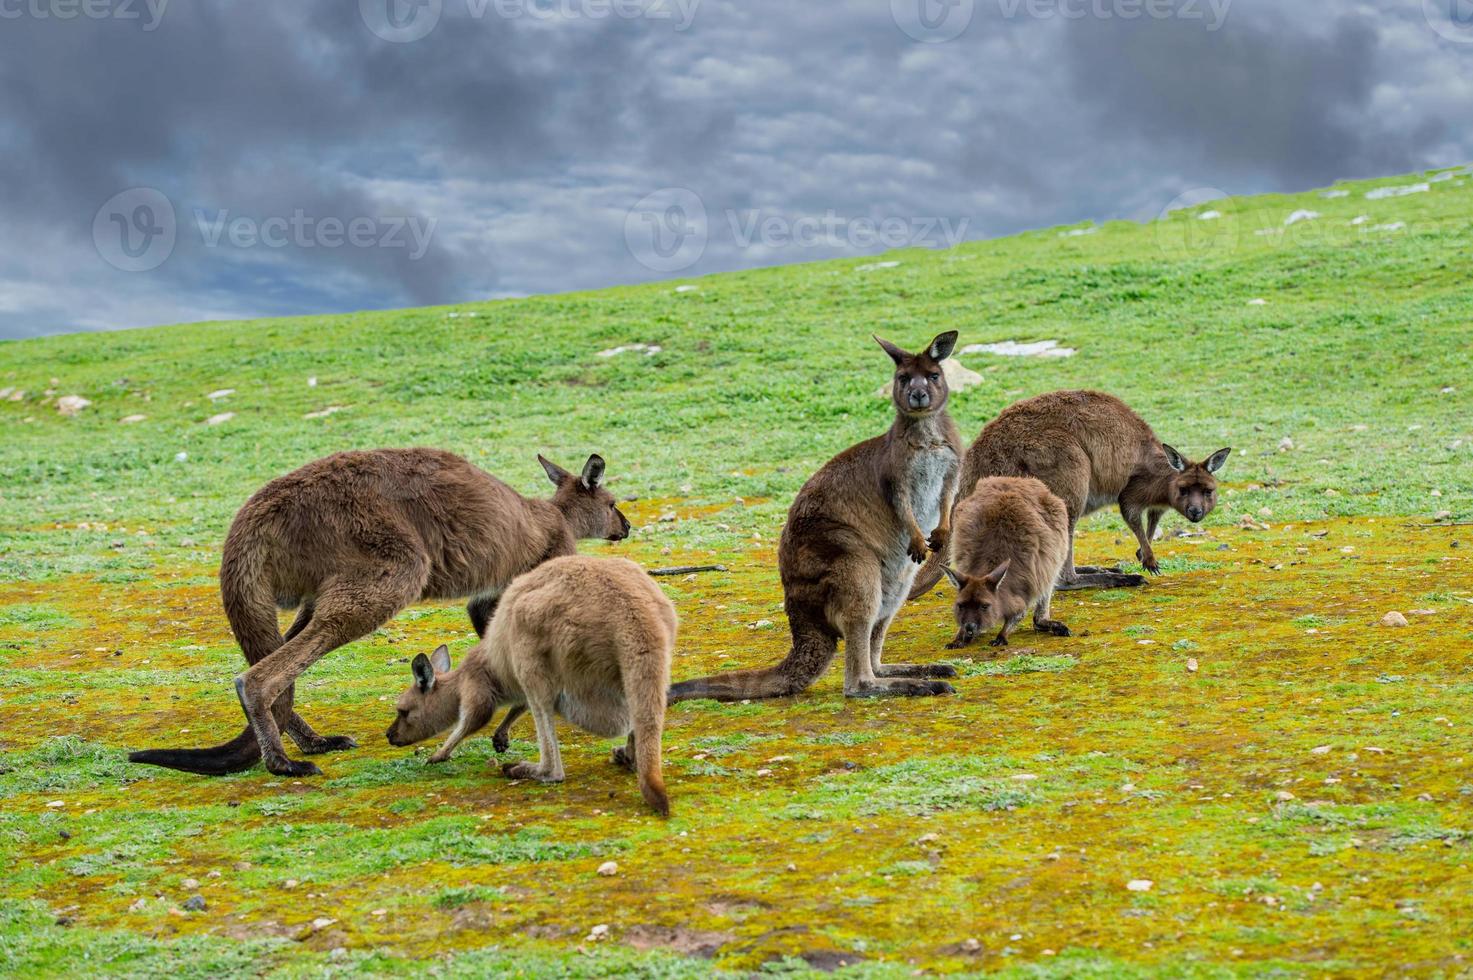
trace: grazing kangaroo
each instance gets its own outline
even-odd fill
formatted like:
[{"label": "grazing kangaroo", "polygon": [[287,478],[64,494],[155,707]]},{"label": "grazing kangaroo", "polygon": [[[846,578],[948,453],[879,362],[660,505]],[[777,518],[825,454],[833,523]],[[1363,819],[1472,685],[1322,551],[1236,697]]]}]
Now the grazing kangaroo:
[{"label": "grazing kangaroo", "polygon": [[780,540],[778,558],[792,645],[786,657],[774,667],[736,672],[675,684],[670,693],[672,701],[701,698],[725,701],[786,696],[805,690],[823,673],[836,654],[839,636],[846,645],[844,692],[848,696],[951,694],[951,684],[929,679],[957,676],[949,665],[882,664],[882,649],[889,623],[904,600],[928,547],[940,552],[947,544],[961,450],[958,431],[945,409],[949,391],[940,363],[955,349],[956,331],[937,336],[922,352],[913,354],[875,338],[897,366],[891,396],[897,414],[889,432],[840,452],[811,478],[794,499]]},{"label": "grazing kangaroo", "polygon": [[[231,742],[208,749],[157,749],[130,753],[131,760],[210,776],[244,770],[263,757],[270,773],[296,776],[321,774],[316,765],[287,758],[279,734],[284,727],[304,753],[313,754],[355,747],[351,737],[322,738],[292,709],[295,678],[328,652],[368,634],[415,600],[473,597],[469,613],[481,633],[501,591],[517,576],[552,558],[574,553],[576,538],[624,539],[631,527],[602,483],[605,461],[593,454],[577,477],[538,456],[556,491],[551,500],[531,500],[452,453],[429,449],[388,449],[330,455],[268,483],[244,504],[231,525],[223,549],[219,580],[225,613],[250,667],[234,683],[250,725]],[[285,638],[279,632],[276,608],[300,608]]]},{"label": "grazing kangaroo", "polygon": [[554,783],[565,779],[554,723],[555,714],[596,735],[629,739],[612,753],[614,762],[637,772],[642,796],[661,817],[670,815],[661,766],[661,742],[677,621],[674,605],[639,566],[625,559],[571,556],[554,559],[515,580],[506,591],[487,635],[455,670],[443,645],[429,659],[420,653],[411,664],[415,683],[397,700],[397,718],[385,734],[391,745],[408,746],[449,729],[451,734],[428,761],[444,762],[463,739],[483,728],[501,705],[526,706],[534,717],[540,753],[538,763],[505,764],[505,775]]},{"label": "grazing kangaroo", "polygon": [[982,631],[1000,622],[1002,629],[990,645],[1007,646],[1008,638],[1031,607],[1034,611],[1034,628],[1059,637],[1071,635],[1065,624],[1050,618],[1051,599],[1068,552],[1068,514],[1064,503],[1037,479],[996,477],[979,480],[974,491],[956,506],[952,549],[957,569],[946,568],[945,573],[958,590],[954,610],[959,632],[947,649],[958,649],[971,645]]},{"label": "grazing kangaroo", "polygon": [[[1091,566],[1076,567],[1073,558],[1073,532],[1080,519],[1110,504],[1118,504],[1122,516],[1139,542],[1137,558],[1152,575],[1161,573],[1151,546],[1162,512],[1171,507],[1196,524],[1216,507],[1216,477],[1232,450],[1223,448],[1201,463],[1189,463],[1175,449],[1160,442],[1149,425],[1120,399],[1099,391],[1077,390],[1044,394],[1013,404],[988,423],[968,450],[962,468],[963,488],[986,476],[1033,476],[1065,502],[1069,517],[1069,548],[1058,589],[1135,587],[1145,583],[1144,577]],[[920,574],[910,598],[918,597],[941,579],[942,556],[937,556]]]}]

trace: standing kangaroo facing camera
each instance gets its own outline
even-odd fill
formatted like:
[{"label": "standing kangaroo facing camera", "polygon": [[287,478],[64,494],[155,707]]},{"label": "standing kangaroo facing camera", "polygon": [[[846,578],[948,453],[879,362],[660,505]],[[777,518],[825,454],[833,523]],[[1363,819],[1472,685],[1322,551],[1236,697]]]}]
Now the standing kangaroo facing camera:
[{"label": "standing kangaroo facing camera", "polygon": [[957,505],[953,541],[954,568],[944,570],[958,592],[953,608],[959,632],[947,649],[960,649],[973,643],[982,631],[1001,623],[1001,631],[990,645],[1006,647],[1009,636],[1030,609],[1034,610],[1034,628],[1058,636],[1071,635],[1064,623],[1051,619],[1051,598],[1068,553],[1068,516],[1065,504],[1037,479],[996,477],[979,480],[974,491]]},{"label": "standing kangaroo facing camera", "polygon": [[841,636],[846,648],[844,691],[847,696],[952,694],[951,684],[931,679],[957,676],[950,665],[883,664],[882,651],[888,625],[905,598],[928,547],[939,552],[947,546],[962,440],[946,410],[949,392],[941,364],[955,348],[957,332],[946,332],[914,355],[876,337],[896,366],[891,396],[896,415],[889,432],[847,449],[826,464],[800,490],[789,511],[779,546],[779,567],[792,642],[791,650],[778,665],[682,682],[671,688],[671,701],[704,698],[726,701],[787,696],[805,690],[829,667]]},{"label": "standing kangaroo facing camera", "polygon": [[[1069,516],[1069,550],[1059,584],[1060,590],[1132,587],[1146,583],[1142,576],[1092,566],[1076,567],[1073,558],[1073,533],[1080,519],[1108,505],[1118,504],[1121,515],[1138,540],[1137,558],[1149,573],[1160,574],[1151,544],[1163,512],[1173,508],[1193,523],[1199,523],[1216,507],[1217,474],[1232,450],[1223,448],[1201,463],[1189,462],[1171,447],[1162,443],[1148,424],[1117,397],[1099,391],[1075,390],[1046,393],[1011,405],[988,423],[968,450],[962,468],[962,487],[969,487],[985,476],[1035,477],[1064,502]],[[942,575],[943,557],[938,556],[923,569],[911,594],[913,599],[935,585]]]},{"label": "standing kangaroo facing camera", "polygon": [[500,705],[527,706],[534,718],[540,753],[538,763],[510,763],[502,767],[506,776],[552,783],[564,781],[564,771],[554,725],[555,714],[598,736],[628,738],[627,745],[614,750],[613,762],[637,772],[643,797],[659,815],[670,815],[661,766],[661,742],[677,621],[674,605],[639,566],[625,559],[571,556],[555,559],[522,576],[508,588],[486,636],[454,670],[446,647],[440,646],[430,658],[417,654],[411,666],[415,683],[396,702],[397,717],[385,735],[393,746],[410,745],[449,729],[451,734],[428,761],[446,761],[462,740],[487,725]]},{"label": "standing kangaroo facing camera", "polygon": [[[558,556],[573,554],[577,538],[624,539],[631,526],[602,485],[604,459],[592,454],[578,477],[538,456],[545,473],[558,489],[550,500],[529,499],[455,454],[431,449],[388,449],[332,454],[268,483],[244,504],[231,525],[222,553],[220,584],[225,613],[250,667],[234,683],[249,726],[231,742],[207,749],[156,749],[130,753],[131,761],[208,775],[242,771],[263,758],[270,773],[295,776],[320,775],[317,765],[287,758],[280,738],[283,727],[305,754],[354,748],[353,738],[320,736],[293,710],[294,680],[326,653],[372,632],[409,604],[420,600],[474,597],[468,611],[482,634],[500,593],[516,576]],[[277,608],[300,608],[285,638],[278,629]]]}]

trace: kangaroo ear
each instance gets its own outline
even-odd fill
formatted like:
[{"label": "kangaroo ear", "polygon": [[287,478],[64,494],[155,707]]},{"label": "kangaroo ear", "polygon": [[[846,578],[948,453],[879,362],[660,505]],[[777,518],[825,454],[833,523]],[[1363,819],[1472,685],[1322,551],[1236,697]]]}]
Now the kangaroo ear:
[{"label": "kangaroo ear", "polygon": [[561,486],[562,483],[572,476],[567,471],[539,454],[537,458],[551,482],[556,486]]},{"label": "kangaroo ear", "polygon": [[1171,468],[1177,472],[1184,472],[1187,467],[1187,463],[1180,453],[1172,447],[1163,443],[1162,448],[1164,452],[1168,463]]},{"label": "kangaroo ear", "polygon": [[1011,558],[1003,561],[1000,565],[987,575],[985,580],[994,590],[998,587],[1006,577],[1010,568]]},{"label": "kangaroo ear", "polygon": [[446,645],[442,644],[433,651],[430,657],[430,662],[434,670],[442,673],[449,672],[452,668],[450,654]]},{"label": "kangaroo ear", "polygon": [[435,686],[435,672],[428,657],[423,654],[417,654],[413,660],[411,666],[416,685],[421,693],[427,693]]},{"label": "kangaroo ear", "polygon": [[910,355],[905,351],[888,341],[878,337],[874,336],[875,341],[879,344],[897,365],[902,364]]},{"label": "kangaroo ear", "polygon": [[590,490],[597,489],[601,484],[605,469],[605,461],[599,454],[591,454],[586,462],[581,475],[582,486]]},{"label": "kangaroo ear", "polygon": [[943,572],[952,585],[959,591],[965,587],[968,581],[967,577],[960,574],[948,566],[943,566]]},{"label": "kangaroo ear", "polygon": [[950,331],[941,334],[934,338],[928,349],[928,353],[931,358],[938,362],[945,360],[951,355],[955,348],[959,335],[957,331]]},{"label": "kangaroo ear", "polygon": [[1225,448],[1215,453],[1208,459],[1204,465],[1209,472],[1216,473],[1222,468],[1231,452],[1231,448]]}]

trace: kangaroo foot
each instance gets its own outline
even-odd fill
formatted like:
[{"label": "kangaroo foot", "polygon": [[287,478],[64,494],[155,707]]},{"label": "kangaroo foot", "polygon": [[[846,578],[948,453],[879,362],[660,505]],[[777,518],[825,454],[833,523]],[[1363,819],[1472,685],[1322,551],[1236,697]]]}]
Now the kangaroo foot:
[{"label": "kangaroo foot", "polygon": [[631,772],[635,772],[637,768],[635,759],[626,746],[620,746],[613,749],[611,755],[611,759],[614,764]]},{"label": "kangaroo foot", "polygon": [[285,757],[266,759],[265,766],[268,771],[275,775],[297,777],[318,776],[322,775],[322,769],[310,762],[294,760]]},{"label": "kangaroo foot", "polygon": [[563,776],[545,771],[536,764],[523,762],[502,764],[502,773],[510,779],[530,779],[545,783],[559,783],[563,781]]},{"label": "kangaroo foot", "polygon": [[1005,636],[999,635],[989,642],[989,646],[994,647],[1005,647],[1009,646],[1008,640]]},{"label": "kangaroo foot", "polygon": [[1074,567],[1077,574],[1092,574],[1121,573],[1121,569],[1118,565],[1114,566],[1080,566],[1078,565]]},{"label": "kangaroo foot", "polygon": [[914,664],[898,663],[882,665],[875,671],[877,677],[886,678],[954,678],[958,676],[956,669],[948,664]]},{"label": "kangaroo foot", "polygon": [[1067,637],[1072,635],[1068,627],[1062,622],[1055,620],[1040,620],[1035,622],[1035,629],[1042,632],[1061,637]]},{"label": "kangaroo foot", "polygon": [[1076,591],[1094,589],[1134,588],[1144,585],[1147,580],[1142,575],[1108,572],[1077,574],[1073,578],[1061,577],[1056,586],[1056,591]]},{"label": "kangaroo foot", "polygon": [[319,736],[315,739],[309,741],[304,745],[298,745],[304,754],[313,755],[353,749],[358,746],[356,740],[348,736]]},{"label": "kangaroo foot", "polygon": [[893,679],[864,684],[845,691],[847,697],[934,696],[956,693],[954,687],[945,681],[928,680]]},{"label": "kangaroo foot", "polygon": [[493,749],[498,754],[502,754],[509,750],[510,744],[510,736],[499,731],[493,734]]}]

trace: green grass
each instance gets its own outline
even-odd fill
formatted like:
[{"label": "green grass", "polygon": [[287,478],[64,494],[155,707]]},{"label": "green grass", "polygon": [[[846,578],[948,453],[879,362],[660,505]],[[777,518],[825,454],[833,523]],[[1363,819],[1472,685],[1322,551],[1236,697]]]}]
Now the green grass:
[{"label": "green grass", "polygon": [[[708,277],[683,294],[672,283],[440,308],[52,337],[0,345],[0,385],[25,392],[0,413],[0,973],[9,976],[799,976],[910,977],[916,970],[1035,977],[1461,975],[1473,964],[1468,719],[1473,716],[1473,537],[1453,522],[1473,520],[1472,182],[1460,177],[1408,198],[1366,201],[1387,180],[1345,185],[1351,196],[1280,195],[1213,203],[1218,223],[1186,214],[1067,239],[1053,229],[941,251],[901,251],[894,269],[860,271],[864,258]],[[1219,510],[1197,529],[1170,515],[1157,548],[1165,574],[1144,589],[1059,594],[1053,608],[1073,637],[1016,631],[1009,650],[959,661],[958,696],[920,702],[845,700],[837,667],[802,697],[749,704],[680,703],[669,712],[664,750],[674,818],[653,819],[601,740],[563,729],[567,783],[508,785],[484,736],[440,766],[382,739],[413,654],[448,641],[458,661],[472,642],[460,603],[422,604],[314,666],[296,687],[300,709],[322,732],[354,734],[359,750],[320,758],[323,779],[283,780],[259,770],[214,780],[128,765],[129,747],[218,743],[242,724],[230,681],[241,665],[214,584],[220,544],[234,511],[265,479],[342,448],[421,444],[450,447],[529,493],[545,492],[537,452],[572,466],[597,450],[637,530],[627,543],[584,547],[654,565],[722,563],[726,572],[660,581],[681,612],[676,677],[774,662],[787,648],[774,549],[791,496],[825,459],[888,426],[887,362],[870,333],[914,347],[950,328],[965,344],[1053,338],[1080,351],[1071,359],[958,358],[984,379],[950,406],[968,438],[1010,401],[1058,387],[1093,386],[1119,393],[1190,457],[1232,445]],[[954,627],[946,595],[906,607],[892,625],[887,660],[943,661]],[[1135,543],[1110,513],[1086,521],[1081,561],[1129,564]],[[596,357],[598,350],[638,341],[661,344],[658,356]],[[534,755],[530,722],[519,723],[508,759]],[[1349,224],[1359,214],[1408,224],[1399,234]],[[65,393],[94,402],[75,419],[54,411]],[[1300,207],[1324,216],[1267,236]],[[1409,614],[1408,628],[1377,626],[1392,608]]]}]

